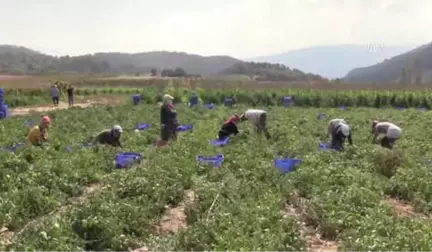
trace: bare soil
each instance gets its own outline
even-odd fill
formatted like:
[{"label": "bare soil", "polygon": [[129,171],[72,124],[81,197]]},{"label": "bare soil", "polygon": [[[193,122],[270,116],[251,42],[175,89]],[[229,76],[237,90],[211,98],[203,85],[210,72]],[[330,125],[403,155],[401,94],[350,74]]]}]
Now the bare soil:
[{"label": "bare soil", "polygon": [[[284,217],[289,217],[293,218],[300,229],[301,235],[305,238],[307,245],[307,251],[317,251],[321,252],[326,251],[330,251],[334,252],[338,251],[339,243],[336,241],[329,240],[322,238],[318,231],[306,225],[305,221],[302,221],[302,217],[303,209],[298,208],[303,204],[286,204],[285,209],[283,212]],[[297,199],[302,200],[300,196],[296,196]]]},{"label": "bare soil", "polygon": [[195,201],[197,197],[196,193],[191,190],[187,190],[184,197],[183,201],[179,203],[176,207],[167,209],[160,223],[159,228],[159,232],[163,234],[163,235],[174,234],[180,230],[187,227],[187,223],[186,219],[187,217],[185,213],[185,206],[191,202]]},{"label": "bare soil", "polygon": [[401,218],[416,218],[425,219],[429,219],[431,218],[423,213],[420,213],[415,211],[414,207],[407,202],[393,198],[389,197],[387,197],[384,201],[392,206],[394,215]]},{"label": "bare soil", "polygon": [[[10,116],[22,116],[27,115],[33,113],[40,113],[45,112],[62,109],[68,109],[70,108],[67,103],[63,102],[59,102],[59,106],[55,106],[52,104],[47,104],[31,106],[14,108],[10,110]],[[124,101],[125,96],[97,96],[92,99],[88,99],[84,101],[79,103],[75,103],[73,107],[78,107],[85,108],[95,106],[105,106],[109,105],[114,106],[122,104]],[[77,100],[84,100],[86,97],[77,97]]]}]

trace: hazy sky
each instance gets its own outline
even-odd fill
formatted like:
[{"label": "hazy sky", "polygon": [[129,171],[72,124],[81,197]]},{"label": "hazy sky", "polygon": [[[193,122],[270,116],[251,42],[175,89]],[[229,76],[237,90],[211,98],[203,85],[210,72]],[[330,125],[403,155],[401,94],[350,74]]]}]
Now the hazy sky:
[{"label": "hazy sky", "polygon": [[0,0],[0,44],[14,44],[26,46],[46,53],[58,55],[68,54],[73,55],[103,51],[132,52],[139,52],[155,50],[182,51],[205,55],[223,54],[242,58],[277,53],[308,46],[340,44],[379,44],[383,45],[410,44],[418,45],[428,43],[432,38],[432,0],[229,0],[59,0]]}]

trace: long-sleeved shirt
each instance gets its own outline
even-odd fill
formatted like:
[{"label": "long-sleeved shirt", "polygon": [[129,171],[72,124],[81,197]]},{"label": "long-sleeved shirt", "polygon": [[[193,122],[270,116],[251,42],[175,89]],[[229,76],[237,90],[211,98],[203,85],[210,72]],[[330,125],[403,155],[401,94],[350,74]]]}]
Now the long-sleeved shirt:
[{"label": "long-sleeved shirt", "polygon": [[163,104],[161,107],[161,123],[162,125],[166,125],[171,127],[175,127],[178,125],[177,114],[176,110],[175,110],[174,106],[173,106],[169,104]]},{"label": "long-sleeved shirt", "polygon": [[30,129],[28,136],[28,140],[31,144],[36,145],[38,145],[42,143],[43,142],[47,141],[48,137],[47,129],[39,125],[37,125]]},{"label": "long-sleeved shirt", "polygon": [[375,142],[379,134],[385,134],[386,136],[387,137],[393,139],[398,139],[401,135],[402,131],[401,128],[394,124],[389,122],[380,122],[376,124],[373,130],[373,138],[372,142]]},{"label": "long-sleeved shirt", "polygon": [[109,129],[108,129],[101,132],[94,137],[92,142],[95,143],[103,144],[107,144],[115,147],[117,146],[122,147],[120,141],[120,137],[114,137],[111,130]]},{"label": "long-sleeved shirt", "polygon": [[51,96],[54,97],[59,97],[60,95],[60,90],[58,88],[54,87],[52,88],[51,89]]},{"label": "long-sleeved shirt", "polygon": [[346,124],[346,120],[337,118],[335,119],[330,120],[329,124],[328,125],[328,136],[332,135],[332,133],[336,128],[339,124],[343,123]]},{"label": "long-sleeved shirt", "polygon": [[67,91],[68,96],[73,96],[73,90],[75,89],[71,88],[68,88]]},{"label": "long-sleeved shirt", "polygon": [[345,124],[346,123],[341,123],[333,129],[332,134],[332,139],[333,143],[335,141],[341,143],[342,145],[346,138],[348,139],[350,145],[352,145],[352,137],[351,130],[349,131],[349,135],[347,136],[344,135],[341,129],[341,125]]},{"label": "long-sleeved shirt", "polygon": [[255,125],[257,125],[259,123],[259,119],[261,115],[266,113],[266,111],[257,109],[248,109],[244,114],[248,121]]}]

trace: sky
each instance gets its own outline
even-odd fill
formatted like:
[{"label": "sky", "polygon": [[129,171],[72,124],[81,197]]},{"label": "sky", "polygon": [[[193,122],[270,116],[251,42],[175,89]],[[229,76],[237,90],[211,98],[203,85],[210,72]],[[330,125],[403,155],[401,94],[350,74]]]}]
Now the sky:
[{"label": "sky", "polygon": [[253,0],[80,0],[0,0],[0,44],[11,44],[25,46],[51,55],[75,55],[99,52],[142,52],[158,50],[179,51],[203,55],[229,55],[234,57],[243,58],[274,54],[311,46],[345,44],[357,44],[369,47],[381,47],[405,44],[422,45],[432,41],[432,17],[430,13],[432,6],[432,0]]}]

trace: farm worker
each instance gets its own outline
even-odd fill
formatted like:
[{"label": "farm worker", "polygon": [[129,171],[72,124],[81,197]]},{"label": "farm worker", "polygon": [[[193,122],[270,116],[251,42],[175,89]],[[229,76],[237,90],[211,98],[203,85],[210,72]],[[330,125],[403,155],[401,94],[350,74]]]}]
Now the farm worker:
[{"label": "farm worker", "polygon": [[401,136],[402,131],[401,128],[394,124],[389,122],[380,122],[376,120],[374,120],[372,124],[372,130],[373,138],[372,143],[375,144],[378,136],[380,134],[384,134],[384,136],[381,140],[381,146],[390,149],[392,149],[394,144]]},{"label": "farm worker", "polygon": [[68,85],[68,87],[66,91],[67,91],[68,98],[68,102],[69,106],[73,106],[74,102],[73,98],[73,94],[74,88],[70,85]]},{"label": "farm worker", "polygon": [[92,143],[94,144],[98,143],[99,144],[105,144],[117,147],[117,146],[122,148],[122,146],[120,142],[120,138],[123,131],[121,126],[119,125],[114,125],[111,129],[107,129],[101,132],[94,137],[93,138]]},{"label": "farm worker", "polygon": [[343,145],[345,141],[346,138],[348,138],[349,144],[352,145],[352,138],[351,131],[349,126],[344,119],[333,119],[329,122],[328,133],[332,138],[331,143],[331,147],[339,150],[343,149]]},{"label": "farm worker", "polygon": [[338,125],[341,123],[343,123],[347,124],[345,120],[343,119],[336,118],[338,119],[334,119],[330,120],[329,124],[328,125],[328,130],[327,135],[330,137],[332,134],[333,129]]},{"label": "farm worker", "polygon": [[58,84],[54,84],[52,88],[51,89],[51,95],[54,106],[58,106],[59,103],[60,91],[57,85]]},{"label": "farm worker", "polygon": [[237,127],[237,123],[241,120],[239,116],[238,115],[234,115],[224,122],[218,134],[218,139],[221,140],[222,140],[232,135],[237,135],[239,132]]},{"label": "farm worker", "polygon": [[259,135],[263,130],[267,139],[270,139],[270,135],[267,129],[267,112],[263,110],[253,109],[248,109],[245,113],[241,115],[241,121],[249,120],[256,128]]},{"label": "farm worker", "polygon": [[174,97],[166,93],[163,97],[163,103],[161,107],[160,120],[161,118],[161,139],[158,143],[159,148],[160,147],[165,146],[169,143],[168,142],[170,139],[175,140],[177,137],[177,128],[178,126],[177,113],[173,104]]},{"label": "farm worker", "polygon": [[44,141],[45,143],[48,139],[48,135],[47,130],[48,128],[51,124],[51,119],[47,116],[42,116],[39,124],[30,129],[28,136],[28,141],[33,145],[37,146],[41,146]]}]

